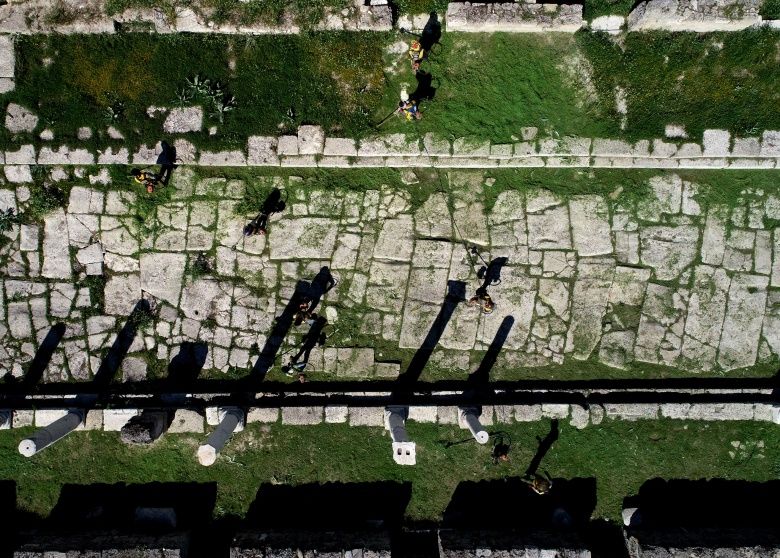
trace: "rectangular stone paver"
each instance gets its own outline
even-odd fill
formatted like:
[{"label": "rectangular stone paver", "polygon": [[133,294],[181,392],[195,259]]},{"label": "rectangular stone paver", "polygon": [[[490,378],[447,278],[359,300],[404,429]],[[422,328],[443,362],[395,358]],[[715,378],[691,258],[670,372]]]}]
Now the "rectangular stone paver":
[{"label": "rectangular stone paver", "polygon": [[566,352],[571,353],[574,358],[584,360],[588,358],[599,341],[601,330],[601,322],[605,312],[613,279],[615,267],[615,261],[609,258],[582,258],[579,263],[579,275],[574,285],[571,323],[566,342]]},{"label": "rectangular stone paver", "polygon": [[728,370],[749,366],[755,363],[764,313],[766,305],[768,281],[767,277],[745,274],[734,274],[729,291],[729,298],[720,341],[718,362],[723,369]]}]

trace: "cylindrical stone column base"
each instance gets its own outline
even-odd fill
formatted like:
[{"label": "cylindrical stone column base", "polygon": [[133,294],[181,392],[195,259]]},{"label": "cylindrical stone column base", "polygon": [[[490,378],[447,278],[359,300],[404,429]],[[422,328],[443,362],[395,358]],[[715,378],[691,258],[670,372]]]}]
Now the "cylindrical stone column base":
[{"label": "cylindrical stone column base", "polygon": [[478,416],[480,413],[479,409],[472,407],[459,408],[459,417],[462,426],[468,429],[479,444],[486,444],[489,439],[489,435],[479,421]]},{"label": "cylindrical stone column base", "polygon": [[40,451],[59,440],[74,430],[83,423],[86,413],[80,409],[70,411],[65,415],[48,426],[41,428],[30,437],[22,440],[18,446],[18,450],[20,454],[26,457],[31,457]]},{"label": "cylindrical stone column base", "polygon": [[240,409],[233,407],[220,408],[221,422],[214,432],[210,435],[205,444],[200,446],[197,451],[197,455],[199,463],[204,466],[209,466],[215,463],[217,455],[225,445],[233,433],[238,429],[243,427],[245,416],[244,412]]}]

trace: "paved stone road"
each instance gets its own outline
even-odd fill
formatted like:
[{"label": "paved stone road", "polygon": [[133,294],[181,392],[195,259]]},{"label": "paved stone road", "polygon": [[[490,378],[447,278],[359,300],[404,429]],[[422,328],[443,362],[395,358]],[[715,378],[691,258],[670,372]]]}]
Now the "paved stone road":
[{"label": "paved stone road", "polygon": [[[400,368],[374,353],[372,338],[410,349],[419,347],[444,303],[448,280],[463,281],[469,298],[479,284],[475,263],[460,240],[479,245],[484,258],[507,257],[500,283],[489,288],[498,308],[488,317],[463,304],[457,305],[432,360],[458,374],[469,370],[471,350],[487,348],[507,315],[514,320],[496,368],[553,366],[592,358],[618,369],[647,362],[695,372],[749,367],[780,355],[780,231],[764,227],[780,217],[780,197],[747,189],[739,206],[700,208],[696,186],[669,172],[649,180],[653,196],[633,205],[592,194],[562,200],[546,190],[503,191],[489,212],[485,210],[485,179],[479,171],[449,171],[450,194],[437,193],[414,209],[408,192],[382,187],[362,191],[304,190],[296,177],[267,179],[290,192],[286,213],[272,217],[268,237],[241,237],[248,216],[235,214],[246,185],[239,180],[197,179],[184,167],[175,174],[174,200],[156,208],[155,229],[144,232],[135,216],[136,194],[127,190],[74,186],[66,207],[48,213],[43,225],[18,225],[8,234],[12,241],[0,250],[3,294],[0,304],[0,372],[18,375],[52,325],[64,321],[67,331],[45,374],[48,381],[89,379],[137,301],[143,296],[154,303],[157,317],[138,334],[121,369],[126,380],[144,379],[150,361],[172,359],[186,340],[207,343],[206,370],[248,369],[255,360],[253,346],[262,347],[299,280],[310,281],[327,265],[338,283],[323,299],[320,307],[337,329],[359,322],[364,346],[315,348],[309,368],[347,377],[396,377]],[[25,206],[30,195],[28,187],[0,190],[0,209]],[[105,273],[104,313],[96,312],[85,278]],[[210,261],[212,272],[201,276],[192,272],[200,252]],[[297,344],[305,326],[288,338]]]}]

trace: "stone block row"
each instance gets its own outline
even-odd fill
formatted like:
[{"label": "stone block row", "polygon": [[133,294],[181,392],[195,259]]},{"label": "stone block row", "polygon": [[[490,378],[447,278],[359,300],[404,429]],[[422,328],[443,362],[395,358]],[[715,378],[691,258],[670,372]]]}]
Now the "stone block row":
[{"label": "stone block row", "polygon": [[[110,34],[120,32],[132,26],[159,33],[173,33],[178,32],[197,33],[244,34],[266,35],[271,34],[299,34],[302,30],[291,13],[286,14],[278,24],[232,22],[216,23],[210,20],[205,12],[201,13],[190,7],[180,7],[171,18],[158,9],[129,8],[121,13],[109,16],[91,9],[80,11],[74,8],[69,11],[66,22],[52,16],[53,5],[49,0],[31,0],[23,2],[8,2],[0,6],[0,34],[32,34],[56,32],[62,34]],[[366,5],[362,3],[355,3],[345,10],[329,11],[323,20],[313,27],[318,30],[341,31],[388,31],[392,29],[392,13],[389,5]]]},{"label": "stone block row", "polygon": [[[422,138],[409,134],[393,134],[360,140],[326,137],[321,126],[300,126],[297,136],[250,136],[246,150],[198,151],[191,142],[178,137],[174,142],[181,163],[205,166],[263,166],[336,168],[353,167],[413,167],[432,166],[446,168],[556,167],[681,168],[775,168],[780,160],[780,131],[764,131],[761,137],[733,138],[726,130],[706,130],[701,143],[668,141],[664,139],[642,140],[632,144],[621,140],[573,137],[536,139],[535,134],[526,140],[505,144],[495,144],[476,138],[457,138],[453,142],[429,132]],[[12,183],[31,182],[30,165],[98,165],[118,164],[151,165],[156,163],[160,145],[144,146],[131,154],[126,148],[107,147],[94,153],[85,148],[44,146],[37,152],[32,144],[0,153],[0,162],[5,164],[5,177]],[[35,127],[38,118],[23,110],[8,107],[5,124],[18,129]]]},{"label": "stone block row", "polygon": [[522,2],[449,2],[446,14],[447,30],[465,32],[544,32],[548,31],[567,32],[575,32],[583,26],[583,5],[573,5],[541,4]]},{"label": "stone block row", "polygon": [[[764,403],[665,403],[595,404],[586,409],[578,405],[545,403],[541,404],[485,406],[481,408],[480,422],[485,425],[534,422],[546,419],[568,420],[572,426],[581,429],[591,424],[598,425],[606,418],[627,421],[669,419],[707,421],[762,421],[780,424],[780,406]],[[380,427],[384,425],[384,407],[370,407],[338,405],[292,407],[252,407],[247,410],[246,423],[278,423],[289,425],[341,424]],[[40,409],[0,412],[0,429],[48,426],[68,413],[67,409]],[[220,423],[216,406],[203,413],[188,409],[176,409],[168,433],[204,433],[206,425],[215,426]],[[140,409],[89,410],[84,423],[76,430],[90,430],[119,431],[131,418],[140,414]],[[458,408],[454,406],[410,406],[408,419],[413,422],[452,425],[458,423]]]}]

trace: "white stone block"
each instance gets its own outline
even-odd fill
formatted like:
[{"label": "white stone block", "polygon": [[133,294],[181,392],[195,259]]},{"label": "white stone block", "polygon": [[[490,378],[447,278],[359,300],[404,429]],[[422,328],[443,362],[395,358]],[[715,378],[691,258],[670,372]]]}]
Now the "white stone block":
[{"label": "white stone block", "polygon": [[138,409],[107,409],[103,411],[103,427],[105,431],[120,431],[123,426],[133,417],[141,413]]}]

